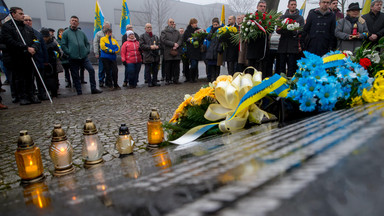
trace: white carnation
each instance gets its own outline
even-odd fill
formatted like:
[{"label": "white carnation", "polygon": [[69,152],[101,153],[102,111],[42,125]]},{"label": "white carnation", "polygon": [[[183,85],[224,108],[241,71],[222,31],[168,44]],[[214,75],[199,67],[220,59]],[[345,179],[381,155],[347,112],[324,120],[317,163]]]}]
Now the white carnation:
[{"label": "white carnation", "polygon": [[252,23],[253,27],[255,24],[253,21]]},{"label": "white carnation", "polygon": [[248,28],[246,28],[245,31],[248,31]]},{"label": "white carnation", "polygon": [[249,21],[248,20],[247,25],[250,25],[252,23]]},{"label": "white carnation", "polygon": [[293,24],[288,24],[287,27],[287,29],[292,31],[293,29],[294,31],[294,27]]}]

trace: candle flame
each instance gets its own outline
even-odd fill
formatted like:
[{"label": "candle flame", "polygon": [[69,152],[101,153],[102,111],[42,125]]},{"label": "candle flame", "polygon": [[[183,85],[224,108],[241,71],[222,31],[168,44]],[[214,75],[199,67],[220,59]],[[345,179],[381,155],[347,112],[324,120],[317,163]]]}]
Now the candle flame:
[{"label": "candle flame", "polygon": [[76,196],[73,196],[72,199],[74,201],[77,199]]},{"label": "candle flame", "polygon": [[60,150],[62,152],[66,151],[65,150],[65,148],[61,147]]},{"label": "candle flame", "polygon": [[128,138],[126,134],[124,137],[124,138]]},{"label": "candle flame", "polygon": [[102,189],[104,192],[106,188],[105,185],[102,185],[101,189]]},{"label": "candle flame", "polygon": [[91,145],[94,146],[94,142],[92,142]]},{"label": "candle flame", "polygon": [[158,132],[156,131],[153,133],[156,135],[158,135]]},{"label": "candle flame", "polygon": [[29,161],[30,166],[34,165],[33,164],[32,160]]}]

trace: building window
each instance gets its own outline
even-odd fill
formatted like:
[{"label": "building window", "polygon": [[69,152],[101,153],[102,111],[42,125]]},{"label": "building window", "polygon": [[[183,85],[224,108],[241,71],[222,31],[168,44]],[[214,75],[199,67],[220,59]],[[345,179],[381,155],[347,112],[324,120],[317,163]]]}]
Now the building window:
[{"label": "building window", "polygon": [[46,6],[47,19],[50,20],[58,20],[65,21],[65,12],[64,3],[53,2],[49,2],[47,1],[45,2]]}]

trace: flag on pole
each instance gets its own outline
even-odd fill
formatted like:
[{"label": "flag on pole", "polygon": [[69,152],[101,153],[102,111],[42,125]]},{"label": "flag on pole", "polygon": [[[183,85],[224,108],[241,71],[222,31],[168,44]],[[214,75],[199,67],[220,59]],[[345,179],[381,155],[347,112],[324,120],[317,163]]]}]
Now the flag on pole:
[{"label": "flag on pole", "polygon": [[306,5],[306,0],[305,0],[302,5],[300,9],[299,14],[302,16],[304,16]]},{"label": "flag on pole", "polygon": [[102,12],[101,8],[98,2],[99,1],[96,1],[95,12],[94,30],[94,33],[93,37],[95,37],[96,33],[101,30],[102,30],[103,25],[104,21],[104,16]]},{"label": "flag on pole", "polygon": [[223,4],[222,6],[221,19],[220,20],[222,25],[225,25],[225,8]]},{"label": "flag on pole", "polygon": [[364,15],[364,14],[368,14],[370,11],[371,4],[371,0],[366,0],[361,14]]},{"label": "flag on pole", "polygon": [[123,0],[122,3],[122,14],[120,23],[121,33],[123,35],[125,34],[126,30],[126,25],[130,24],[130,17],[129,13],[130,13],[127,5],[126,0]]},{"label": "flag on pole", "polygon": [[6,18],[9,14],[9,10],[6,5],[4,1],[2,0],[0,0],[0,20],[2,20]]}]

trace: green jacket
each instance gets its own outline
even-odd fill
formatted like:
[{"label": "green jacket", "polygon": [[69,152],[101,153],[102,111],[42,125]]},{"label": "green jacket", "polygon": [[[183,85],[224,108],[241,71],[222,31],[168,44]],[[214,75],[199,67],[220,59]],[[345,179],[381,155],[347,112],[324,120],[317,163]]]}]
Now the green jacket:
[{"label": "green jacket", "polygon": [[86,36],[80,29],[79,29],[74,30],[70,28],[63,32],[62,37],[61,44],[63,52],[68,55],[70,59],[82,59],[86,58],[90,51],[90,45]]}]

